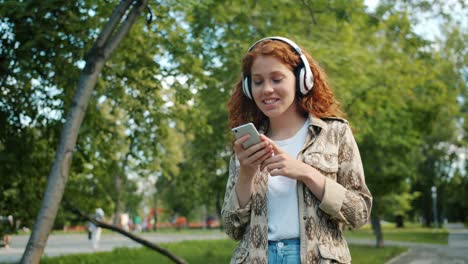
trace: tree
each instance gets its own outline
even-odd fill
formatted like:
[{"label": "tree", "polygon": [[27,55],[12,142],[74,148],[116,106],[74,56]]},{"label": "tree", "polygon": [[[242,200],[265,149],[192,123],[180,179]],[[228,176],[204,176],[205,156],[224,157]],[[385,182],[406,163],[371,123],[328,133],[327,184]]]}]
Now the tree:
[{"label": "tree", "polygon": [[65,123],[57,150],[54,164],[49,175],[48,183],[40,210],[27,246],[21,261],[23,263],[39,263],[49,233],[50,233],[65,187],[72,158],[72,153],[85,112],[90,97],[98,76],[105,62],[114,51],[128,32],[143,8],[146,4],[146,1],[137,2],[131,1],[122,1],[114,11],[108,22],[100,34],[93,47],[86,56],[86,64],[80,76],[72,107]]}]

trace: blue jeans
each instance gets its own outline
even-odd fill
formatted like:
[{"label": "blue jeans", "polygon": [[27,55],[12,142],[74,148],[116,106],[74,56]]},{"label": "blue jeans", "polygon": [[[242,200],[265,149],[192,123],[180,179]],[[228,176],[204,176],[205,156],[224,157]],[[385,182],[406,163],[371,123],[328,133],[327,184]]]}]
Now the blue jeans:
[{"label": "blue jeans", "polygon": [[286,240],[272,241],[268,241],[268,264],[300,264],[300,239],[284,239]]}]

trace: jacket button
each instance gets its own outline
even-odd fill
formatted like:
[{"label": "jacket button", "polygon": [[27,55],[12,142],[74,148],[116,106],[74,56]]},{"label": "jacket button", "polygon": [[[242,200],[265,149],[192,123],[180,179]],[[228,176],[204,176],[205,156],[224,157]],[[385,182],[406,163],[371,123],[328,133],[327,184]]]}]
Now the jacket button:
[{"label": "jacket button", "polygon": [[306,220],[308,218],[304,216],[303,219],[304,220]]}]

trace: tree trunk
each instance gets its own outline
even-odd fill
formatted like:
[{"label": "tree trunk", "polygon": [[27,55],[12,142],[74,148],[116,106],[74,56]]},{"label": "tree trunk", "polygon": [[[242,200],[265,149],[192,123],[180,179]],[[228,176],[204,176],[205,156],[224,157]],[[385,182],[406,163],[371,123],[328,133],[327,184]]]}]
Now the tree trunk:
[{"label": "tree trunk", "polygon": [[372,214],[371,218],[371,222],[372,228],[376,237],[376,246],[377,248],[381,248],[384,247],[384,243],[383,236],[381,228],[380,219],[381,218],[377,215]]},{"label": "tree trunk", "polygon": [[154,223],[153,227],[152,227],[154,231],[157,231],[158,229],[157,224],[158,226],[158,220],[159,216],[158,207],[157,192],[156,191],[154,195],[155,199],[154,204],[155,211],[153,216],[152,216],[154,220]]},{"label": "tree trunk", "polygon": [[105,62],[128,33],[142,9],[146,4],[147,0],[136,1],[132,0],[123,0],[114,11],[98,38],[86,57],[86,65],[81,72],[73,102],[62,130],[60,141],[57,148],[54,162],[48,177],[47,186],[42,200],[41,207],[35,221],[31,235],[22,257],[21,263],[39,263],[47,241],[48,236],[52,229],[68,178],[69,171],[72,159],[72,155],[89,100],[99,75],[103,67]]},{"label": "tree trunk", "polygon": [[221,219],[222,216],[221,215],[222,208],[221,201],[221,197],[222,193],[218,190],[216,196],[216,211],[220,225],[219,224],[220,230],[224,230]]},{"label": "tree trunk", "polygon": [[122,183],[121,174],[119,173],[118,172],[115,176],[114,181],[115,179],[115,202],[114,200],[115,206],[114,215],[113,224],[117,226],[120,224],[120,218],[122,211],[121,201]]},{"label": "tree trunk", "polygon": [[126,154],[124,159],[122,163],[121,172],[116,174],[115,177],[115,204],[114,217],[113,224],[115,225],[119,225],[120,223],[120,218],[123,212],[122,192],[124,191],[122,187],[126,185],[126,177],[125,171],[128,163],[128,159],[131,153],[134,143],[134,138],[131,138],[131,142],[130,143],[128,152]]}]

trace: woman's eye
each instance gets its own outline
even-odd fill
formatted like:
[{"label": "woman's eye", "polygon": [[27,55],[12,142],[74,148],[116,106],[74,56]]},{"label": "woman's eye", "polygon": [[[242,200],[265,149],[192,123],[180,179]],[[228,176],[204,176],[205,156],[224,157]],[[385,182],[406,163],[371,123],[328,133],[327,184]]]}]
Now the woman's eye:
[{"label": "woman's eye", "polygon": [[258,85],[262,84],[262,81],[260,80],[253,80],[254,85]]},{"label": "woman's eye", "polygon": [[281,79],[273,79],[273,83],[280,83],[282,81],[282,77]]}]

